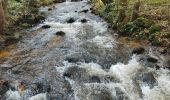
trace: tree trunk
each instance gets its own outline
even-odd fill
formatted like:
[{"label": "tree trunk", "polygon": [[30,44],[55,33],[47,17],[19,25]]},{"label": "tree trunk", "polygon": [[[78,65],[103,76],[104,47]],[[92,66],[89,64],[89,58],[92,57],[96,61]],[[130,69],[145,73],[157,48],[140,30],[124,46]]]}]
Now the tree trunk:
[{"label": "tree trunk", "polygon": [[168,30],[170,33],[170,2],[168,5]]},{"label": "tree trunk", "polygon": [[133,7],[131,18],[131,21],[133,21],[137,19],[138,17],[139,10],[140,4],[140,2],[136,2]]},{"label": "tree trunk", "polygon": [[3,34],[4,28],[5,19],[3,6],[2,3],[2,1],[0,1],[0,34]]},{"label": "tree trunk", "polygon": [[126,16],[125,13],[125,9],[120,9],[118,13],[117,19],[118,17],[117,22],[122,22]]},{"label": "tree trunk", "polygon": [[6,14],[7,4],[8,4],[8,0],[2,0],[2,5],[4,12],[4,14]]}]

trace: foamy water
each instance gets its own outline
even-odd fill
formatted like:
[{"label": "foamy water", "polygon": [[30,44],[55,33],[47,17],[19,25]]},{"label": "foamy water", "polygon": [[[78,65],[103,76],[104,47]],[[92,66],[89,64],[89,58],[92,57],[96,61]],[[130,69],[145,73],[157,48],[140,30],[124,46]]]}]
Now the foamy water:
[{"label": "foamy water", "polygon": [[[4,100],[170,100],[170,76],[169,70],[163,69],[156,70],[156,69],[147,67],[142,65],[139,61],[140,56],[134,55],[129,57],[130,53],[127,48],[122,46],[118,44],[113,36],[109,32],[107,28],[108,24],[103,20],[99,17],[92,14],[90,12],[86,13],[80,12],[85,9],[90,9],[90,5],[88,5],[86,1],[74,2],[66,1],[66,2],[55,5],[55,9],[49,13],[45,22],[29,30],[30,34],[34,32],[34,35],[23,39],[22,42],[18,43],[18,49],[14,53],[13,58],[9,59],[6,63],[15,66],[14,70],[21,70],[21,74],[16,74],[8,73],[7,75],[15,76],[15,80],[26,81],[26,90],[20,91],[16,85],[14,90],[7,90]],[[72,23],[67,23],[66,20],[70,18],[74,18],[76,22]],[[65,34],[65,36],[56,36],[56,32],[63,31]],[[48,29],[39,29],[44,25],[49,25],[52,26]],[[81,23],[81,19],[87,18],[87,23]],[[124,63],[124,59],[130,60],[126,63]],[[52,45],[48,46],[50,42]],[[121,46],[122,49],[117,48]]]}]

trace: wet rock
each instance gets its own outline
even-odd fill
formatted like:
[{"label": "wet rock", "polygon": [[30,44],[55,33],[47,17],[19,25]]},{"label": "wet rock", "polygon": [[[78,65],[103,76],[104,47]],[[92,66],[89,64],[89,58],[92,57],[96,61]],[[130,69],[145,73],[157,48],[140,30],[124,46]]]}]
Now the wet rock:
[{"label": "wet rock", "polygon": [[65,34],[65,32],[61,31],[56,32],[56,35],[59,36],[64,36]]},{"label": "wet rock", "polygon": [[164,62],[165,69],[166,68],[170,70],[170,58],[166,58]]},{"label": "wet rock", "polygon": [[[101,88],[93,90],[91,94],[88,98],[88,100],[116,100],[116,98],[114,97],[112,97],[111,92],[110,94],[109,90],[105,89],[98,90]],[[99,91],[97,92],[94,91]]]},{"label": "wet rock", "polygon": [[121,81],[112,76],[108,75],[106,75],[105,77],[104,75],[104,80],[102,80],[106,83],[115,82],[119,82]]},{"label": "wet rock", "polygon": [[76,21],[75,20],[74,18],[69,18],[66,22],[68,23],[72,23]]},{"label": "wet rock", "polygon": [[152,88],[156,85],[157,85],[157,81],[153,74],[150,72],[146,73],[144,73],[140,74],[137,78],[136,76],[136,79],[141,81],[147,84],[148,84],[149,87]]},{"label": "wet rock", "polygon": [[97,76],[93,76],[90,78],[90,82],[95,83],[101,83],[100,78]]},{"label": "wet rock", "polygon": [[159,48],[159,53],[164,54],[168,53],[167,52],[167,49],[161,48],[160,50]]},{"label": "wet rock", "polygon": [[51,11],[52,9],[53,8],[48,8],[48,11]]},{"label": "wet rock", "polygon": [[116,94],[117,100],[128,100],[129,99],[127,95],[118,87],[115,87]]},{"label": "wet rock", "polygon": [[8,81],[2,80],[0,80],[0,97],[3,97],[6,92],[8,91],[10,86]]},{"label": "wet rock", "polygon": [[114,100],[111,96],[110,94],[102,92],[103,93],[95,94],[93,94],[90,98],[89,96],[90,99],[88,100]]},{"label": "wet rock", "polygon": [[90,10],[93,10],[93,8],[90,8]]},{"label": "wet rock", "polygon": [[82,13],[86,13],[90,10],[86,9],[79,12],[81,13],[84,12]]},{"label": "wet rock", "polygon": [[87,21],[87,19],[81,19],[82,24],[83,23],[86,23]]},{"label": "wet rock", "polygon": [[68,93],[72,92],[72,88],[69,82],[67,81],[64,82],[63,90]]},{"label": "wet rock", "polygon": [[40,28],[47,29],[51,27],[52,26],[48,25],[44,25]]},{"label": "wet rock", "polygon": [[34,25],[41,22],[45,20],[45,15],[40,14],[38,15],[34,18],[32,22],[33,22],[32,25]]},{"label": "wet rock", "polygon": [[136,47],[138,48],[134,48],[132,52],[132,54],[137,54],[137,55],[141,54],[145,52],[145,49],[142,47]]},{"label": "wet rock", "polygon": [[65,60],[71,63],[83,62],[88,63],[92,62],[96,62],[96,58],[94,56],[87,53],[77,53],[73,54],[66,56]]},{"label": "wet rock", "polygon": [[159,70],[160,68],[160,66],[159,65],[155,65],[156,70]]},{"label": "wet rock", "polygon": [[67,61],[71,63],[74,63],[81,62],[81,59],[74,57],[69,57],[65,59]]},{"label": "wet rock", "polygon": [[72,66],[74,67],[70,67],[64,72],[63,76],[68,77],[76,81],[83,82],[88,82],[89,75],[88,77],[86,70],[86,69],[78,67],[79,66]]},{"label": "wet rock", "polygon": [[159,61],[157,59],[152,57],[148,57],[147,60],[149,62],[153,63],[157,63]]},{"label": "wet rock", "polygon": [[65,2],[65,0],[53,0],[53,3],[60,3]]},{"label": "wet rock", "polygon": [[19,38],[18,38],[14,36],[11,36],[7,37],[5,41],[5,45],[6,45],[14,44],[19,41]]}]

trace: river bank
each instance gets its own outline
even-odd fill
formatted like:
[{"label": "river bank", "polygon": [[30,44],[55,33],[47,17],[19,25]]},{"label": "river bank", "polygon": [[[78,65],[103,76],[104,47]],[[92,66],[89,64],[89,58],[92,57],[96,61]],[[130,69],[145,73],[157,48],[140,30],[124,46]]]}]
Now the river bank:
[{"label": "river bank", "polygon": [[0,50],[5,48],[6,46],[17,43],[25,33],[24,34],[22,30],[30,28],[37,25],[37,24],[41,23],[45,20],[46,14],[39,11],[39,8],[42,6],[47,7],[48,5],[49,9],[50,10],[54,9],[52,7],[53,4],[61,2],[65,2],[61,0],[39,0],[41,1],[36,0],[32,0],[28,2],[24,1],[16,0],[9,0],[6,5],[7,5],[5,13],[5,22],[4,33],[2,34],[0,34],[0,41],[1,45],[0,46]]},{"label": "river bank", "polygon": [[166,9],[170,9],[168,5],[169,1],[159,0],[156,1],[152,0],[146,0],[148,1],[141,0],[137,2],[132,1],[134,0],[126,1],[128,0],[123,0],[119,2],[116,2],[116,0],[112,1],[113,0],[92,0],[91,2],[93,9],[93,13],[100,15],[103,18],[108,22],[110,23],[110,27],[114,30],[117,31],[120,36],[127,36],[133,39],[142,40],[146,40],[150,41],[149,43],[154,46],[158,46],[165,47],[169,52],[170,45],[169,40],[170,42],[170,24],[169,26],[170,12]]},{"label": "river bank", "polygon": [[[166,63],[165,65],[167,66],[166,64],[169,63],[170,60],[164,61],[163,62],[164,57],[166,59],[170,59],[170,32],[170,26],[168,21],[169,15],[168,15],[170,12],[166,12],[168,8],[168,2],[159,0],[157,1],[152,1],[148,0],[148,1],[133,2],[133,0],[127,1],[126,0],[118,2],[110,0],[93,0],[89,2],[92,6],[91,10],[94,14],[98,15],[103,18],[109,23],[109,28],[114,31],[118,35],[116,40],[123,44],[127,44],[129,47],[133,49],[143,47],[149,47],[154,55],[157,55],[158,60],[161,55],[162,57],[162,63]],[[132,22],[133,12],[135,9],[137,14],[136,16],[136,20],[135,18]],[[137,7],[136,9],[133,7]],[[149,55],[149,51],[147,51],[148,53]],[[159,66],[165,66],[161,65]],[[162,6],[157,6],[160,5]]]},{"label": "river bank", "polygon": [[10,53],[3,53],[6,55],[5,59],[0,61],[0,97],[3,100],[119,100],[123,99],[128,100],[169,100],[170,98],[169,91],[170,93],[170,77],[169,69],[162,66],[161,59],[165,57],[159,56],[153,54],[154,49],[147,46],[141,47],[140,41],[129,41],[128,38],[118,38],[117,33],[109,29],[109,24],[100,17],[92,14],[91,6],[85,1],[72,2],[66,1],[68,2],[59,3],[54,5],[54,9],[48,11],[48,7],[43,7],[39,10],[49,13],[48,14],[44,22],[24,31],[29,34],[25,36],[15,45],[10,46],[5,50],[11,50]]}]

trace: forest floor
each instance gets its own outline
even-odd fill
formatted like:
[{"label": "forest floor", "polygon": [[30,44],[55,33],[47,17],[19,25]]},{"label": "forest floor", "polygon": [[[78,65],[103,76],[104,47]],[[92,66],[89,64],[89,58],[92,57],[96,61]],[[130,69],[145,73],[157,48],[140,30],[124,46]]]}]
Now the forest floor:
[{"label": "forest floor", "polygon": [[170,51],[170,23],[168,19],[169,19],[170,13],[170,8],[168,4],[170,2],[163,0],[140,0],[140,6],[137,19],[133,21],[130,21],[133,9],[134,1],[135,0],[130,0],[127,5],[125,11],[124,19],[120,22],[118,22],[116,21],[119,15],[119,10],[117,10],[117,7],[116,2],[112,2],[112,0],[110,3],[106,4],[103,3],[104,0],[92,0],[93,9],[95,14],[98,14],[111,24],[111,28],[118,32],[118,33],[121,37],[124,36],[131,40],[141,40],[146,42],[147,41],[153,46],[163,47],[166,48],[167,51]]},{"label": "forest floor", "polygon": [[41,22],[45,19],[46,14],[44,13],[39,12],[39,7],[49,5],[49,6],[58,2],[52,2],[56,0],[44,0],[35,2],[30,2],[30,4],[29,5],[26,1],[25,3],[20,1],[14,0],[9,0],[5,17],[6,22],[5,25],[4,34],[1,34],[0,37],[0,50],[12,44],[14,44],[26,33],[23,33],[20,31],[31,27],[36,25],[37,24]]}]

